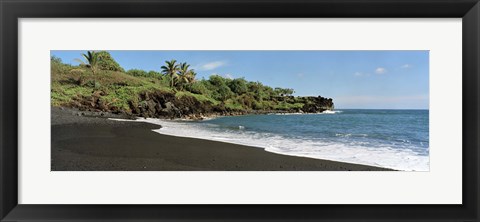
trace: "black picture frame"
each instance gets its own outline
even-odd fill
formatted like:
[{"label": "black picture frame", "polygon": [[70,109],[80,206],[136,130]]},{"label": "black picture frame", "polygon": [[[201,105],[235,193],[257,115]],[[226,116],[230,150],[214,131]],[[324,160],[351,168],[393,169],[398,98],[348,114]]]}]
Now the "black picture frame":
[{"label": "black picture frame", "polygon": [[[0,0],[1,30],[0,45],[1,49],[0,102],[0,178],[0,221],[125,221],[188,221],[192,220],[219,221],[374,221],[479,221],[479,132],[479,102],[480,6],[477,0],[255,0],[144,0],[140,1],[130,0],[109,1],[105,0]],[[463,169],[462,174],[463,204],[459,205],[30,205],[18,204],[18,157],[17,153],[18,137],[18,82],[17,78],[18,50],[18,18],[79,18],[81,17],[97,18],[166,17],[209,17],[216,18],[239,17],[276,18],[282,17],[293,18],[331,17],[390,18],[462,18],[463,54],[462,95],[463,113]]]}]

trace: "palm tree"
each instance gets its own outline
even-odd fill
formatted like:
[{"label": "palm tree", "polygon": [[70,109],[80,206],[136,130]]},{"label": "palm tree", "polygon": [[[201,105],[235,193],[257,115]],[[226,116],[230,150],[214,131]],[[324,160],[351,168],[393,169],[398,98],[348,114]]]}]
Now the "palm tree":
[{"label": "palm tree", "polygon": [[171,88],[174,89],[174,80],[177,76],[178,74],[179,68],[178,64],[175,63],[178,61],[174,60],[170,60],[172,61],[164,61],[166,62],[166,66],[163,66],[161,67],[163,75],[164,74],[170,76],[171,80]]},{"label": "palm tree", "polygon": [[197,73],[196,73],[194,69],[192,69],[188,72],[187,79],[188,77],[188,82],[190,83],[195,82],[195,78]]},{"label": "palm tree", "polygon": [[79,59],[75,59],[78,61],[83,65],[90,68],[94,77],[93,76],[94,86],[96,89],[97,85],[95,77],[95,74],[97,69],[97,65],[101,58],[97,52],[93,51],[87,51],[87,54],[83,53],[82,56],[84,57],[85,61]]},{"label": "palm tree", "polygon": [[82,54],[82,55],[86,61],[86,63],[82,61],[80,62],[83,64],[84,64],[91,69],[92,72],[95,76],[96,68],[97,70],[97,65],[100,60],[99,54],[94,51],[87,51],[87,54]]},{"label": "palm tree", "polygon": [[189,69],[190,65],[185,62],[180,65],[180,68],[178,72],[178,78],[180,79],[179,83],[189,84],[190,83],[194,82],[196,74],[194,70],[193,69]]},{"label": "palm tree", "polygon": [[187,83],[189,83],[189,75],[190,71],[189,69],[190,65],[185,62],[180,65],[180,68],[178,72],[178,76],[180,80],[180,82]]}]

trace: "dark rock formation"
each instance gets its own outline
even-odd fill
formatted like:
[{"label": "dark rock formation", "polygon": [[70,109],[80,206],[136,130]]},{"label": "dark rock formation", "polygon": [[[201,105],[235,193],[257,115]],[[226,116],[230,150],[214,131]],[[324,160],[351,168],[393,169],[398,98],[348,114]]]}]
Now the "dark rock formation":
[{"label": "dark rock formation", "polygon": [[105,94],[101,91],[94,91],[91,96],[86,97],[76,98],[72,101],[71,106],[79,109],[83,111],[102,112],[108,112],[118,114],[125,114],[133,117],[156,118],[177,118],[202,119],[207,116],[230,115],[258,114],[275,113],[319,113],[328,110],[334,110],[334,105],[332,99],[319,96],[317,97],[301,97],[285,96],[271,99],[276,102],[292,104],[305,104],[300,108],[291,108],[280,110],[231,110],[222,103],[215,105],[208,101],[198,101],[195,97],[186,95],[177,98],[174,93],[158,91],[152,92],[146,92],[139,94],[137,98],[128,102],[130,110],[121,110],[101,99]]},{"label": "dark rock formation", "polygon": [[323,112],[327,110],[333,110],[334,108],[333,100],[330,98],[326,98],[319,96],[317,97],[298,97],[303,99],[303,103],[305,104],[301,110],[302,111],[306,113],[318,113]]}]

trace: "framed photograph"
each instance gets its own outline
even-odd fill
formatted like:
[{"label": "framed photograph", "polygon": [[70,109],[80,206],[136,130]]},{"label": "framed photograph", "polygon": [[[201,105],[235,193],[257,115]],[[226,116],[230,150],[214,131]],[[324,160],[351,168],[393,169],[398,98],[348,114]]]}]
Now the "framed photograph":
[{"label": "framed photograph", "polygon": [[350,221],[479,221],[479,131],[479,6],[477,0],[455,1],[434,0],[394,1],[389,0],[369,1],[318,0],[308,1],[182,1],[149,0],[145,1],[1,1],[1,93],[0,132],[1,156],[0,211],[1,221],[94,221],[98,220],[157,221],[195,220]]}]

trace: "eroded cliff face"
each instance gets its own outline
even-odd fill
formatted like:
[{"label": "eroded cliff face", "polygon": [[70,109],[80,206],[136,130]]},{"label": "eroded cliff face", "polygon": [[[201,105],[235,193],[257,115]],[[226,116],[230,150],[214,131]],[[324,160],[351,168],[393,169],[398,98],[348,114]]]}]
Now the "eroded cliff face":
[{"label": "eroded cliff face", "polygon": [[296,108],[267,108],[255,110],[253,109],[232,109],[226,106],[222,103],[214,105],[211,101],[200,101],[192,96],[186,96],[176,97],[174,93],[157,91],[155,92],[146,92],[139,94],[137,99],[129,101],[129,109],[123,110],[102,101],[103,92],[97,92],[88,97],[83,97],[75,99],[70,105],[81,110],[117,113],[122,113],[133,117],[158,118],[175,118],[202,119],[206,117],[232,115],[256,114],[277,113],[318,113],[334,109],[334,104],[332,98],[325,98],[320,96],[316,97],[296,97],[290,96],[271,98],[275,103],[292,104],[296,104]]},{"label": "eroded cliff face", "polygon": [[288,96],[284,97],[277,97],[276,100],[279,101],[295,104],[296,103],[302,103],[304,104],[302,108],[286,110],[289,112],[293,112],[314,113],[318,113],[323,112],[327,110],[333,110],[334,106],[333,99],[319,96],[315,97],[314,96],[296,97],[291,96]]}]

